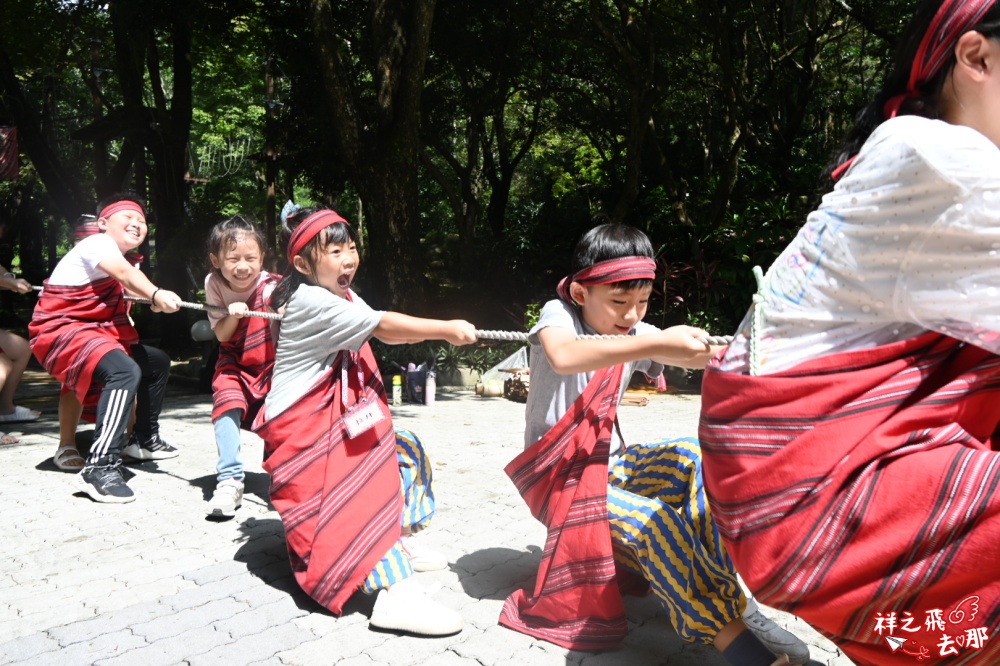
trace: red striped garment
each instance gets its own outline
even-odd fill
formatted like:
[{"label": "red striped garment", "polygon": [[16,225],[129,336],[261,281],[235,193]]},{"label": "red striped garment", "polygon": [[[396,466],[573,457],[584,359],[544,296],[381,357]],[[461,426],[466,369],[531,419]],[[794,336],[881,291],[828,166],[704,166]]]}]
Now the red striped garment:
[{"label": "red striped garment", "polygon": [[28,328],[30,345],[34,355],[48,372],[75,393],[80,402],[85,404],[95,368],[105,354],[115,349],[130,353],[131,345],[138,342],[139,337],[128,316],[129,305],[124,299],[124,290],[120,282],[110,276],[82,286],[51,285],[45,281]]},{"label": "red striped garment", "polygon": [[[924,648],[931,663],[968,664],[1000,664],[1000,637],[981,644],[984,626],[989,635],[1000,625],[1000,494],[1000,459],[997,436],[1000,419],[1000,357],[934,332],[874,349],[830,355],[773,375],[757,376],[721,372],[711,363],[704,379],[700,431],[707,493],[727,549],[748,585],[764,603],[799,615],[840,646],[858,664],[911,664]],[[900,627],[909,612],[909,629]]]},{"label": "red striped garment", "polygon": [[609,448],[623,366],[619,365],[595,373],[584,391],[550,431],[507,465],[505,469],[535,517],[549,529],[533,593],[518,589],[506,599],[499,621],[504,626],[570,649],[595,650],[616,646],[628,632],[621,594],[617,584],[608,517],[607,494]]},{"label": "red striped garment", "polygon": [[[339,616],[345,603],[400,537],[403,505],[393,429],[383,384],[369,345],[365,344],[358,355],[342,351],[331,369],[297,403],[270,421],[262,407],[253,428],[265,440],[265,469],[271,476],[270,499],[283,521],[291,567],[301,588],[320,604]],[[341,399],[341,362],[347,357],[348,407],[359,399],[358,363],[365,379],[364,394],[369,401],[381,401],[387,418],[352,440],[347,437],[342,418],[344,412]]]},{"label": "red striped garment", "polygon": [[[242,413],[241,428],[250,429],[270,387],[275,354],[275,343],[270,320],[260,317],[244,317],[239,322],[230,340],[220,344],[218,360],[212,382],[213,396],[213,421],[229,410],[240,409]],[[245,304],[253,311],[266,311],[268,297],[279,278],[268,274],[265,280],[261,280]]]}]

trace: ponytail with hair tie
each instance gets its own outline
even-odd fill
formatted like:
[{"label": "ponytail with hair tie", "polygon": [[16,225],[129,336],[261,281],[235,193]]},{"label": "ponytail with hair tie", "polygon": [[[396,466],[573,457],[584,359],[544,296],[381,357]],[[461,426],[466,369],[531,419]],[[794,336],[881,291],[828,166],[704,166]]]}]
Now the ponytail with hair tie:
[{"label": "ponytail with hair tie", "polygon": [[302,208],[303,207],[290,200],[289,199],[284,205],[280,213],[280,218],[283,225],[287,225],[287,218]]}]

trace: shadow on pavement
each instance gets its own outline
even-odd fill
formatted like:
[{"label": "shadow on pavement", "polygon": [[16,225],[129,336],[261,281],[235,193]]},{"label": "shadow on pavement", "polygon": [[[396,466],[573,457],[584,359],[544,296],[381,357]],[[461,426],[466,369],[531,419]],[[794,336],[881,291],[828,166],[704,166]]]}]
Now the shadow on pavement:
[{"label": "shadow on pavement", "polygon": [[456,572],[465,593],[475,599],[503,600],[516,589],[533,587],[535,577],[541,557],[541,550],[536,546],[530,546],[527,551],[500,547],[485,548],[459,557],[451,568]]},{"label": "shadow on pavement", "polygon": [[[264,505],[269,505],[269,474],[261,472],[245,472],[244,483],[244,495],[252,495],[258,497]],[[201,490],[205,502],[209,501],[217,485],[217,474],[211,474],[187,480],[189,484]]]},{"label": "shadow on pavement", "polygon": [[[290,596],[298,608],[313,613],[318,613],[333,616],[330,611],[318,603],[302,590],[295,579],[289,563],[284,536],[284,530],[280,519],[268,518],[263,519],[249,518],[238,527],[244,540],[234,557],[234,561],[244,563],[250,573],[272,588],[285,592]],[[369,618],[376,596],[357,593],[348,600],[343,609],[342,617],[357,613]]]}]

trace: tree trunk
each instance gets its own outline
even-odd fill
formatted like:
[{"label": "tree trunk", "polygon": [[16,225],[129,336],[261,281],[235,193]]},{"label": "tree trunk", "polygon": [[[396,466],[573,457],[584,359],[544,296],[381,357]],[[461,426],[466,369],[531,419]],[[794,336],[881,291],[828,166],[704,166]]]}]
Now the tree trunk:
[{"label": "tree trunk", "polygon": [[20,147],[28,156],[38,173],[59,213],[68,221],[74,219],[83,211],[88,209],[87,198],[79,187],[75,179],[62,165],[53,148],[42,135],[40,121],[25,98],[12,66],[6,53],[0,52],[0,105],[13,119],[18,128]]},{"label": "tree trunk", "polygon": [[351,77],[352,66],[344,63],[328,0],[312,0],[310,7],[314,40],[333,127],[334,148],[347,166],[367,210],[369,249],[364,281],[377,306],[422,313],[426,304],[419,222],[417,170],[419,155],[420,97],[435,4],[435,0],[370,0],[371,16],[369,42],[375,57],[369,71],[371,89],[363,96]]}]

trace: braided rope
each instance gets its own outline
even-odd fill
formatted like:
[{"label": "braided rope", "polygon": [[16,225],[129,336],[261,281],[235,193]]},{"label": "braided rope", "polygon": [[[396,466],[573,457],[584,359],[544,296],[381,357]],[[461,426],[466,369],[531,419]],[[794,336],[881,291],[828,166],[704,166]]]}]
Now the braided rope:
[{"label": "braided rope", "polygon": [[[180,301],[179,303],[180,307],[201,311],[212,311],[229,314],[227,307],[190,302]],[[279,321],[282,319],[282,315],[277,313],[262,311],[246,311],[244,315]],[[147,298],[128,295],[122,296],[127,301],[146,304],[152,304],[151,300]],[[43,291],[43,286],[32,286],[32,290],[40,292]]]},{"label": "braided rope", "polygon": [[[528,333],[511,331],[491,330],[475,330],[478,339],[482,339],[508,341],[528,341]],[[732,336],[706,336],[703,340],[706,344],[713,345],[724,345],[728,344],[733,340]],[[616,339],[627,336],[605,335],[597,335],[579,334],[576,339]]]},{"label": "braided rope", "polygon": [[[229,315],[228,307],[181,301],[179,303],[180,307],[202,311],[214,311]],[[243,313],[245,316],[249,316],[279,321],[282,319],[282,315],[278,313],[263,311],[258,311],[250,310]],[[125,300],[140,303],[151,304],[151,299],[126,295],[124,295]]]},{"label": "braided rope", "polygon": [[[527,342],[528,334],[524,332],[495,330],[475,330],[477,339],[490,340]],[[180,301],[180,307],[202,311],[214,311],[228,314],[228,308],[222,306]],[[282,315],[278,313],[262,311],[251,311],[244,312],[244,316],[253,316],[278,321],[282,321]],[[702,340],[708,345],[726,345],[732,341],[732,336],[708,336]],[[577,335],[578,339],[616,339],[624,336],[600,335]],[[151,304],[151,300],[147,298],[125,295],[125,300],[138,303]],[[33,286],[34,291],[43,291],[41,286]]]}]

